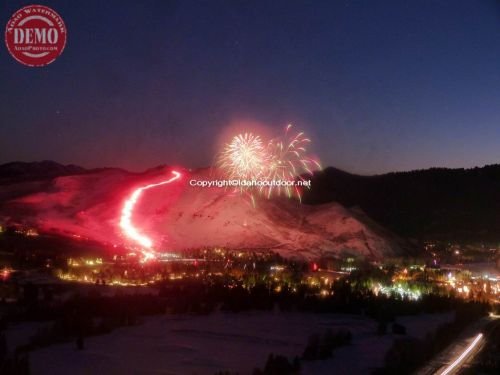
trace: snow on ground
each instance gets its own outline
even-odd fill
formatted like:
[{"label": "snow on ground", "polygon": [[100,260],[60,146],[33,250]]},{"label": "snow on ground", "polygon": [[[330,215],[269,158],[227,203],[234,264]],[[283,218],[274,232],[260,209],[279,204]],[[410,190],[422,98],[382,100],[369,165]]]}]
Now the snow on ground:
[{"label": "snow on ground", "polygon": [[7,349],[9,353],[13,353],[17,347],[29,344],[31,338],[36,334],[38,330],[42,329],[51,325],[51,323],[45,322],[27,322],[23,323],[15,324],[9,326],[4,332],[5,337],[7,345]]},{"label": "snow on ground", "polygon": [[[403,336],[398,336],[390,334],[383,336],[374,335],[375,328],[371,331],[365,332],[354,331],[353,341],[351,346],[338,348],[334,353],[334,358],[325,361],[305,362],[303,375],[322,374],[337,374],[341,375],[364,374],[369,374],[375,368],[383,366],[385,355],[391,346],[394,339]],[[453,314],[431,314],[425,315],[405,317],[398,318],[397,322],[403,325],[407,328],[407,337],[424,338],[426,334],[433,331],[440,325],[453,319]],[[375,323],[372,323],[374,328]]]},{"label": "snow on ground", "polygon": [[[302,205],[296,200],[258,198],[255,207],[248,197],[223,188],[190,187],[189,180],[211,180],[215,177],[208,168],[192,171],[183,171],[183,176],[179,181],[150,190],[142,195],[134,210],[133,221],[143,233],[153,238],[155,244],[171,250],[184,250],[193,248],[222,246],[234,249],[273,249],[285,256],[315,258],[325,253],[337,254],[348,252],[376,258],[402,253],[404,249],[400,240],[366,217],[335,203],[313,206]],[[0,187],[0,216],[37,227],[41,231],[73,234],[99,242],[120,244],[125,240],[118,225],[123,203],[133,190],[142,185],[161,181],[171,174],[165,168],[140,176],[116,170],[101,170],[86,174],[60,177],[39,186],[40,190],[33,188],[20,189],[21,193],[12,200],[10,186]]]},{"label": "snow on ground", "polygon": [[[311,333],[323,333],[328,329],[349,328],[353,334],[352,345],[336,349],[333,358],[325,361],[303,362],[303,374],[366,374],[376,367],[382,365],[384,356],[394,339],[394,335],[376,336],[376,322],[368,318],[360,316],[331,314],[281,313],[218,313],[205,316],[166,316],[149,318],[142,325],[117,330],[107,335],[85,339],[85,350],[77,351],[74,343],[52,346],[32,352],[30,356],[31,369],[33,374],[186,374],[213,374],[221,369],[249,375],[255,367],[263,367],[270,352],[290,357],[302,354]],[[442,323],[452,318],[452,314],[436,314],[401,318],[397,320],[407,327],[409,335],[422,337]]]}]

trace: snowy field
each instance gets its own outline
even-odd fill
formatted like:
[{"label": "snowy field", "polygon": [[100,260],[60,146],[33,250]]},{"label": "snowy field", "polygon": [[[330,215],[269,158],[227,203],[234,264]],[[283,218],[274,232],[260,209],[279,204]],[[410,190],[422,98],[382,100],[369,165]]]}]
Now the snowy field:
[{"label": "snowy field", "polygon": [[[281,198],[260,200],[254,206],[246,196],[221,188],[197,188],[189,185],[189,180],[210,180],[214,178],[215,169],[205,168],[192,171],[184,170],[182,180],[147,191],[134,211],[134,222],[139,223],[141,231],[152,237],[155,243],[160,244],[163,239],[168,238],[167,249],[174,251],[183,251],[187,249],[222,247],[233,249],[272,249],[286,257],[314,259],[327,253],[338,254],[347,251],[356,254],[377,258],[405,253],[406,246],[399,238],[382,228],[359,210],[352,210],[333,202],[314,206],[302,205],[296,200]],[[105,244],[122,244],[124,239],[119,223],[123,204],[133,190],[145,184],[156,183],[171,177],[168,169],[158,169],[139,175],[116,169],[103,169],[89,173],[55,178],[46,184],[32,186],[32,182],[17,184],[14,190],[11,185],[0,186],[0,215],[33,226],[41,232],[56,233],[66,235],[71,234]]]},{"label": "snowy field", "polygon": [[[207,316],[166,316],[150,318],[138,326],[119,329],[107,335],[85,339],[85,350],[77,352],[75,343],[56,345],[32,352],[30,356],[31,369],[33,374],[153,374],[212,374],[221,370],[228,370],[232,373],[250,374],[255,367],[263,367],[270,352],[291,357],[302,354],[311,333],[323,333],[328,329],[349,328],[353,334],[352,345],[336,349],[334,357],[325,361],[303,362],[303,374],[368,374],[374,368],[382,365],[384,356],[394,339],[392,334],[380,337],[376,335],[376,323],[371,319],[359,316],[332,314],[282,313],[263,313],[255,312],[234,314],[218,313]],[[398,322],[406,326],[410,336],[422,337],[442,323],[451,320],[452,314],[439,314],[399,318]]]}]

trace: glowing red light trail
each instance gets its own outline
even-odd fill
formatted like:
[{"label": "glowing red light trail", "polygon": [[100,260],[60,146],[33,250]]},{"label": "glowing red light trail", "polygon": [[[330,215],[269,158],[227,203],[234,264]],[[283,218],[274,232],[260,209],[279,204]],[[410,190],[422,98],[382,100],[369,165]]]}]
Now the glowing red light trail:
[{"label": "glowing red light trail", "polygon": [[[173,177],[167,180],[158,183],[146,185],[135,190],[125,202],[122,208],[121,215],[120,224],[119,224],[123,234],[127,237],[136,242],[143,248],[151,249],[153,245],[153,241],[147,236],[139,232],[138,228],[135,227],[132,222],[132,216],[134,208],[140,197],[145,190],[168,184],[180,178],[181,174],[176,171],[172,171]],[[152,253],[144,252],[145,256],[151,256]]]}]

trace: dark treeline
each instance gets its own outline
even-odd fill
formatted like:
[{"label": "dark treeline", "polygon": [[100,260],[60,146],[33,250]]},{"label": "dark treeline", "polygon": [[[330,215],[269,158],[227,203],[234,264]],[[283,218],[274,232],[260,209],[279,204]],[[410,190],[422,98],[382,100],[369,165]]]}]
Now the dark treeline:
[{"label": "dark treeline", "polygon": [[40,300],[34,286],[26,288],[23,299],[17,304],[2,307],[6,314],[4,318],[6,323],[13,321],[54,321],[51,332],[42,332],[32,345],[39,346],[75,337],[106,333],[119,326],[135,324],[140,316],[163,314],[208,314],[214,311],[236,312],[253,310],[270,311],[277,308],[282,311],[295,311],[319,313],[344,313],[363,314],[379,321],[391,322],[396,316],[425,313],[452,311],[469,304],[485,305],[444,296],[428,295],[417,301],[403,300],[391,297],[375,296],[369,289],[352,288],[347,280],[339,280],[333,284],[333,295],[324,297],[313,294],[307,284],[293,291],[285,286],[278,293],[266,284],[258,284],[250,289],[239,286],[228,288],[223,281],[209,285],[187,280],[166,282],[157,293],[145,294],[123,294],[119,288],[114,295],[105,295],[101,291],[109,291],[108,287],[94,286],[86,293],[79,294],[67,300]]},{"label": "dark treeline", "polygon": [[286,356],[278,355],[274,355],[272,352],[268,357],[263,369],[257,368],[253,370],[252,375],[299,375],[301,367],[299,358],[297,357],[290,361]]},{"label": "dark treeline", "polygon": [[274,355],[272,352],[268,357],[263,369],[257,368],[253,370],[253,375],[295,375],[300,374],[301,364],[301,360],[306,361],[324,360],[332,357],[335,349],[342,346],[350,344],[352,337],[350,330],[340,329],[335,332],[328,328],[322,335],[315,333],[310,336],[301,358],[297,356],[290,360],[286,357],[281,355]]},{"label": "dark treeline", "polygon": [[[12,322],[33,321],[46,321],[50,323],[36,333],[28,344],[22,347],[12,348],[14,355],[3,359],[4,363],[15,367],[16,371],[27,367],[27,353],[31,350],[61,342],[74,341],[76,349],[85,349],[85,337],[109,333],[119,327],[137,325],[143,316],[167,314],[208,314],[215,311],[234,313],[242,311],[269,311],[277,309],[284,311],[296,311],[318,313],[343,313],[362,314],[372,318],[380,323],[393,322],[397,316],[413,314],[453,311],[471,311],[483,313],[487,310],[486,305],[478,302],[468,302],[450,297],[434,295],[427,295],[417,301],[402,300],[397,298],[376,296],[367,289],[362,289],[358,286],[352,287],[348,280],[339,280],[332,285],[333,295],[322,296],[312,293],[306,284],[294,291],[285,286],[278,292],[266,284],[258,284],[250,289],[241,286],[227,287],[224,279],[208,285],[192,280],[177,280],[164,283],[156,293],[146,294],[125,294],[123,289],[115,289],[115,295],[104,294],[112,289],[104,286],[93,286],[84,293],[78,294],[68,299],[40,298],[36,286],[32,285],[25,288],[24,297],[16,304],[3,304],[4,315],[0,327],[5,327]],[[304,349],[303,360],[315,360],[328,358],[336,347],[347,344],[351,340],[350,333],[345,332],[327,333],[317,339],[311,337],[308,346]],[[290,373],[294,373],[296,367],[292,360]],[[456,324],[462,324],[465,320],[460,318]],[[284,364],[281,358],[272,360]],[[279,366],[273,362],[268,367]],[[438,346],[437,341],[433,341],[433,346]]]},{"label": "dark treeline", "polygon": [[330,358],[333,356],[333,351],[339,347],[350,344],[352,337],[352,333],[348,330],[340,329],[334,333],[330,328],[322,335],[314,334],[309,337],[307,345],[301,359],[310,361],[317,360],[322,360]]},{"label": "dark treeline", "polygon": [[500,165],[492,165],[481,168],[465,169],[452,169],[436,168],[418,171],[394,173],[374,176],[363,176],[355,175],[333,168],[327,168],[323,171],[316,173],[312,180],[311,189],[304,191],[303,201],[309,204],[316,204],[336,201],[348,207],[358,206],[372,218],[401,235],[409,237],[464,241],[500,241]]}]

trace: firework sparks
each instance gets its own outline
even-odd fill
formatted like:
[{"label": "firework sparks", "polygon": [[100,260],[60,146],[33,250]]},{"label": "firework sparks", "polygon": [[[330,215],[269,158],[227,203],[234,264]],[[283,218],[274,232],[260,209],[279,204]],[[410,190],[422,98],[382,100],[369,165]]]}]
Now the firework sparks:
[{"label": "firework sparks", "polygon": [[172,171],[173,177],[167,180],[158,183],[146,185],[135,190],[125,202],[122,209],[120,223],[119,224],[123,234],[130,239],[134,241],[143,248],[148,249],[148,251],[144,250],[143,252],[145,259],[149,259],[151,256],[151,249],[153,246],[153,241],[147,236],[140,233],[139,229],[136,228],[132,222],[133,210],[142,194],[146,190],[170,183],[180,178],[181,174],[176,171]]},{"label": "firework sparks", "polygon": [[[304,132],[299,132],[292,136],[291,130],[293,125],[289,124],[285,129],[284,136],[273,139],[268,143],[267,150],[269,157],[269,162],[267,165],[267,172],[266,179],[270,181],[294,181],[297,179],[305,181],[303,175],[312,175],[314,169],[321,169],[320,163],[316,160],[307,155],[307,148],[312,141],[305,136]],[[288,185],[275,187],[271,185],[260,188],[260,192],[264,193],[268,198],[272,195],[273,191],[279,195],[283,193],[290,197],[295,194],[298,199],[301,200],[301,194],[298,185],[292,186]]]},{"label": "firework sparks", "polygon": [[227,144],[218,159],[218,165],[227,172],[228,178],[234,178],[251,180],[259,178],[264,174],[266,161],[268,156],[266,150],[260,137],[248,132],[234,137],[231,142]]},{"label": "firework sparks", "polygon": [[[291,182],[298,180],[305,181],[303,175],[311,175],[315,169],[321,169],[319,162],[307,155],[307,149],[311,142],[302,131],[292,135],[292,125],[288,125],[283,135],[268,142],[265,147],[260,137],[251,133],[240,134],[234,137],[231,142],[227,144],[218,159],[217,165],[224,171],[228,179],[271,181],[290,182],[278,186],[270,183],[255,187],[257,191],[269,198],[274,194],[279,195],[284,194],[289,197],[296,196],[300,201],[301,195],[299,187]],[[249,193],[253,203],[255,199],[250,187],[240,187],[240,191]]]}]

